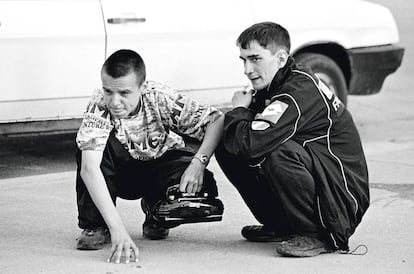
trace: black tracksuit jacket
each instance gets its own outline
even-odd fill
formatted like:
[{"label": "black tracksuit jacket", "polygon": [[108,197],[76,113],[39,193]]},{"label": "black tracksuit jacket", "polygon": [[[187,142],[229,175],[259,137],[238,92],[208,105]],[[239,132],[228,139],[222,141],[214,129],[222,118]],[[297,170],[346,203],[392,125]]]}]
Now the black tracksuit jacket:
[{"label": "black tracksuit jacket", "polygon": [[360,137],[351,115],[339,99],[322,84],[309,69],[295,64],[293,58],[289,57],[287,64],[277,72],[268,89],[259,91],[255,94],[253,103],[248,109],[242,107],[236,108],[226,114],[224,129],[224,145],[226,150],[245,159],[257,162],[264,158],[281,144],[288,140],[292,140],[302,145],[312,158],[314,168],[311,172],[315,180],[318,206],[316,210],[319,216],[321,224],[326,230],[333,246],[340,250],[349,250],[348,242],[349,238],[355,231],[369,205],[368,171]]}]

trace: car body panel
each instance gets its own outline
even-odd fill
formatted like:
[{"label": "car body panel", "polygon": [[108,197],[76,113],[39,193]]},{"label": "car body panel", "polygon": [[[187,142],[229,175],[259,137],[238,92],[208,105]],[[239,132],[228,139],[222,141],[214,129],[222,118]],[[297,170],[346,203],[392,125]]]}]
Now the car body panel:
[{"label": "car body panel", "polygon": [[104,44],[105,35],[99,1],[43,1],[0,1],[0,61],[0,117],[1,122],[53,119],[60,117],[70,117],[77,116],[84,111],[85,106],[78,106],[78,97],[82,97],[88,94],[99,85],[99,68],[104,59]]},{"label": "car body panel", "polygon": [[[219,0],[201,1],[184,0],[166,1],[123,0],[119,1],[102,0],[107,33],[108,54],[120,48],[127,48],[134,49],[142,55],[147,66],[147,78],[159,81],[179,90],[191,91],[230,88],[234,88],[235,84],[247,82],[243,74],[238,57],[238,51],[235,45],[236,34],[241,32],[243,28],[253,22],[248,0],[232,1],[223,1]],[[141,19],[141,22],[130,22],[115,24],[107,23],[112,19],[125,19],[132,18]],[[230,15],[227,11],[237,4],[237,12]],[[174,12],[160,12],[160,9],[171,10]],[[237,68],[230,71],[229,68]]]},{"label": "car body panel", "polygon": [[[255,21],[276,21],[288,29],[291,35],[292,45],[291,53],[295,53],[299,49],[308,45],[319,43],[336,43],[347,49],[352,48],[366,47],[396,43],[399,41],[397,26],[392,15],[388,9],[382,6],[372,3],[364,1],[349,0],[345,1],[337,0],[315,0],[311,1],[295,0],[286,1],[260,0],[253,0],[252,7]],[[275,9],[265,7],[271,7],[273,2],[278,2]]]},{"label": "car body panel", "polygon": [[[292,55],[311,46],[334,43],[346,53],[353,49],[398,43],[399,38],[395,22],[389,10],[379,5],[357,0],[316,0],[312,1],[290,0],[226,0],[195,1],[187,0],[23,0],[0,0],[0,134],[74,129],[71,120],[81,118],[87,102],[93,90],[100,87],[100,68],[106,57],[119,48],[131,48],[140,53],[147,65],[147,79],[159,81],[204,103],[223,106],[229,104],[234,91],[247,85],[247,79],[243,74],[243,67],[235,41],[242,30],[256,22],[263,21],[274,21],[283,25],[290,31],[292,40]],[[16,129],[16,124],[24,125],[20,131]],[[59,129],[54,128],[59,124],[63,126]],[[63,121],[58,123],[48,121]]]}]

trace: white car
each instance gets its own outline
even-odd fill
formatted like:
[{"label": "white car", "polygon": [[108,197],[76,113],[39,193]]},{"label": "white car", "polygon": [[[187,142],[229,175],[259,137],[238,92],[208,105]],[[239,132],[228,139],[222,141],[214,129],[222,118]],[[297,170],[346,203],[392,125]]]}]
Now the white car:
[{"label": "white car", "polygon": [[0,135],[47,132],[57,132],[77,129],[87,102],[93,90],[100,87],[100,69],[104,59],[117,49],[130,48],[141,54],[147,66],[147,78],[164,83],[204,103],[222,106],[228,104],[234,91],[246,85],[247,81],[235,42],[241,31],[258,21],[273,21],[285,26],[291,34],[292,44],[291,54],[294,58],[311,66],[321,79],[345,101],[347,94],[367,94],[379,92],[385,78],[400,66],[404,50],[397,45],[399,38],[395,20],[388,9],[377,4],[353,0],[288,0],[210,0],[206,1],[180,0],[0,0]]}]

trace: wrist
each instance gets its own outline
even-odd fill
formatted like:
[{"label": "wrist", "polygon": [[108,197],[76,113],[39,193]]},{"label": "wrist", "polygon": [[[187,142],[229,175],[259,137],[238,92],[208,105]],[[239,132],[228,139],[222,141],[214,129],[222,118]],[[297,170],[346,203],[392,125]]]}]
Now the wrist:
[{"label": "wrist", "polygon": [[110,231],[119,231],[125,229],[122,219],[120,217],[118,213],[117,216],[114,216],[110,219],[106,221],[105,221],[107,226]]},{"label": "wrist", "polygon": [[193,160],[200,162],[202,165],[207,166],[209,162],[210,158],[208,155],[198,153],[193,156]]}]

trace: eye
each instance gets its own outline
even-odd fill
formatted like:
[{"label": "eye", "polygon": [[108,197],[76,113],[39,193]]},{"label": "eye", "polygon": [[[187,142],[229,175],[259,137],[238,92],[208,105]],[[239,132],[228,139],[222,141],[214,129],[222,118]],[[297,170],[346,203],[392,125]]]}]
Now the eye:
[{"label": "eye", "polygon": [[122,97],[125,97],[129,95],[131,93],[128,91],[121,91],[120,94]]}]

